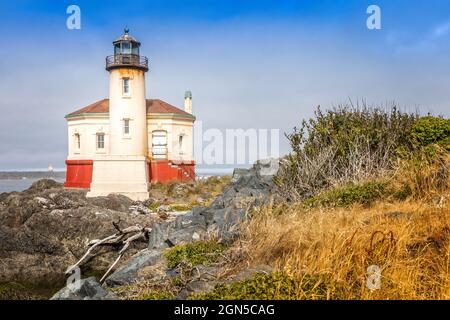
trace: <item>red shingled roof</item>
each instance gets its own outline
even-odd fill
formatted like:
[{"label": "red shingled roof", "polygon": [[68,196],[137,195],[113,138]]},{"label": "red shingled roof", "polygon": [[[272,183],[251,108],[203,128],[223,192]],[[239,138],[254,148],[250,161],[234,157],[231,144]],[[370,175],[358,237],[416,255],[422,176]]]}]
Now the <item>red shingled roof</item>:
[{"label": "red shingled roof", "polygon": [[[190,114],[180,109],[161,100],[157,99],[147,99],[146,101],[147,113],[169,113],[185,115],[190,115]],[[69,114],[68,116],[72,116],[80,114],[91,113],[109,113],[109,99],[103,99],[83,108]]]}]

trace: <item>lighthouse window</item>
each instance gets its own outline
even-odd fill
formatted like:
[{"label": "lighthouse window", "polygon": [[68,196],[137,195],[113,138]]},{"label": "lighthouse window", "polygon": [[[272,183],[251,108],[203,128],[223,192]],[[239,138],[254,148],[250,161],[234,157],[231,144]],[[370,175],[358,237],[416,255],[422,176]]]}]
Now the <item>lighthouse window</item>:
[{"label": "lighthouse window", "polygon": [[123,78],[123,94],[129,94],[130,92],[130,85],[129,87],[130,79],[128,78]]},{"label": "lighthouse window", "polygon": [[184,136],[182,135],[180,135],[179,138],[179,146],[180,154],[183,153],[183,140]]},{"label": "lighthouse window", "polygon": [[131,44],[128,42],[123,42],[122,45],[122,53],[125,54],[131,54]]},{"label": "lighthouse window", "polygon": [[78,151],[80,149],[81,145],[80,134],[75,134],[75,147]]},{"label": "lighthouse window", "polygon": [[130,132],[130,120],[128,119],[124,119],[124,134],[129,134]]},{"label": "lighthouse window", "polygon": [[133,44],[132,47],[132,54],[135,55],[139,55],[139,46],[137,44]]},{"label": "lighthouse window", "polygon": [[105,135],[103,133],[99,133],[96,135],[96,139],[97,149],[104,149],[105,145],[105,138],[104,140]]},{"label": "lighthouse window", "polygon": [[115,55],[117,55],[121,53],[120,48],[120,43],[116,44],[115,43],[114,50]]}]

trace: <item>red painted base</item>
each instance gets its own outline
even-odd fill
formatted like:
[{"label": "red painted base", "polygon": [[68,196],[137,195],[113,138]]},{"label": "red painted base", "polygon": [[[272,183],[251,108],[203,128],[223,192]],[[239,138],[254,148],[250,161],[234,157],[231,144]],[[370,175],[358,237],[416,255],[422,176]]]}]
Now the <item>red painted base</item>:
[{"label": "red painted base", "polygon": [[64,186],[67,188],[78,188],[89,189],[92,181],[93,161],[91,160],[67,160],[66,163],[67,167],[66,176],[66,180]]},{"label": "red painted base", "polygon": [[149,164],[150,181],[154,184],[156,183],[181,182],[189,182],[195,180],[195,161],[182,161],[160,160],[152,160]]},{"label": "red painted base", "polygon": [[[148,162],[149,170],[149,181],[153,184],[157,183],[180,182],[186,182],[195,181],[195,161],[182,161],[160,160],[152,160]],[[93,164],[93,160],[67,160],[66,163],[67,166],[66,179],[64,186],[67,188],[76,188],[89,189],[92,181]]]}]

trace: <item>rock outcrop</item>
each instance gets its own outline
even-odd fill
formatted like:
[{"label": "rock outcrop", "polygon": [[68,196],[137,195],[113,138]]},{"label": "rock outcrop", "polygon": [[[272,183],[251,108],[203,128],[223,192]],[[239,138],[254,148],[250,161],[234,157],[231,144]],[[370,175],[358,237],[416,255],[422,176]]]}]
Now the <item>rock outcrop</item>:
[{"label": "rock outcrop", "polygon": [[[231,183],[225,189],[222,195],[218,196],[209,207],[196,207],[190,212],[171,221],[163,222],[157,222],[153,225],[149,237],[149,249],[131,259],[129,263],[112,274],[105,282],[110,286],[129,284],[140,280],[138,271],[153,265],[159,264],[159,272],[167,277],[176,276],[176,273],[171,273],[161,262],[163,250],[178,245],[185,244],[214,235],[218,237],[219,241],[225,243],[230,242],[238,236],[240,224],[246,219],[248,211],[257,206],[267,203],[275,187],[272,176],[278,171],[278,159],[273,159],[266,161],[259,161],[250,169],[235,169]],[[188,285],[178,298],[183,299],[191,293],[213,288],[216,280],[203,276],[214,272],[210,270],[201,275],[197,281]]]},{"label": "rock outcrop", "polygon": [[[274,189],[273,176],[278,171],[278,160],[258,161],[250,170],[239,169],[235,170],[231,183],[226,187],[222,195],[218,196],[209,207],[197,207],[187,214],[171,217],[165,222],[152,215],[147,214],[138,208],[149,207],[144,203],[135,203],[125,197],[117,195],[88,199],[85,191],[63,189],[62,185],[50,180],[40,180],[26,191],[0,194],[0,273],[0,282],[21,281],[39,283],[63,283],[65,279],[64,273],[67,267],[73,264],[83,255],[90,240],[103,238],[116,232],[113,222],[125,227],[136,225],[151,227],[148,245],[144,242],[129,250],[123,261],[106,280],[106,284],[110,286],[129,284],[139,280],[140,272],[144,269],[158,268],[162,278],[172,275],[165,265],[163,252],[166,248],[199,240],[215,235],[224,243],[230,242],[238,236],[241,222],[247,218],[247,213],[254,207],[266,203]],[[93,278],[83,279],[79,287],[63,287],[52,299],[113,299],[114,295],[110,293]],[[117,251],[105,249],[100,251],[83,266],[82,274],[104,272],[116,257]],[[200,287],[211,287],[214,281],[207,283],[193,283],[184,291],[183,295],[198,291]]]},{"label": "rock outcrop", "polygon": [[79,283],[74,283],[70,285],[65,287],[56,293],[50,300],[111,300],[115,299],[115,295],[108,291],[103,288],[97,281],[95,277],[91,277],[84,279],[80,280]]},{"label": "rock outcrop", "polygon": [[[154,219],[150,216],[131,214],[128,208],[133,202],[124,196],[112,195],[107,197],[87,199],[85,191],[63,189],[62,185],[52,180],[39,180],[26,191],[0,194],[0,260],[0,283],[14,282],[41,283],[47,285],[64,283],[65,279],[64,273],[68,266],[74,263],[85,253],[87,241],[111,235],[116,231],[112,222],[120,222],[121,226],[142,225],[151,225]],[[116,253],[109,250],[104,250],[99,252],[95,258],[95,263],[86,263],[83,273],[95,274],[105,271],[115,258]],[[145,248],[145,241],[141,246],[130,249],[129,256]]]},{"label": "rock outcrop", "polygon": [[149,248],[154,249],[159,249],[187,243],[203,238],[207,234],[215,233],[218,237],[219,241],[226,242],[233,240],[238,234],[240,223],[244,221],[249,210],[254,207],[266,203],[269,199],[274,189],[273,175],[278,171],[278,159],[272,159],[265,161],[258,161],[251,169],[235,169],[231,182],[225,189],[222,195],[218,196],[209,207],[195,207],[190,213],[183,215],[172,221],[167,222],[155,223],[150,234]]}]

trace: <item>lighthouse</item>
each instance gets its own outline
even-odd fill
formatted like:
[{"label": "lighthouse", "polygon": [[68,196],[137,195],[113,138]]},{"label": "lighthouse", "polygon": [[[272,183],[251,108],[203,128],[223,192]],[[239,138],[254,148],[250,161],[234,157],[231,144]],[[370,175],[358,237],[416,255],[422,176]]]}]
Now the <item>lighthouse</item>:
[{"label": "lighthouse", "polygon": [[113,42],[114,48],[114,55],[107,57],[106,62],[106,69],[109,73],[109,102],[110,136],[111,142],[109,148],[109,155],[146,157],[147,153],[146,113],[146,94],[145,75],[148,70],[148,58],[140,55],[140,44],[136,39],[129,35],[129,30],[125,28],[124,35]]},{"label": "lighthouse", "polygon": [[109,97],[67,115],[69,147],[65,187],[89,189],[88,197],[106,196],[110,194],[122,194],[134,200],[146,200],[149,196],[149,189],[152,183],[163,183],[171,181],[191,181],[195,179],[195,167],[193,151],[193,126],[195,119],[192,113],[192,95],[188,90],[185,94],[184,110],[158,99],[147,99],[145,78],[149,68],[148,58],[140,54],[141,43],[125,29],[123,35],[113,41],[114,54],[106,57],[106,70],[109,74]]}]

